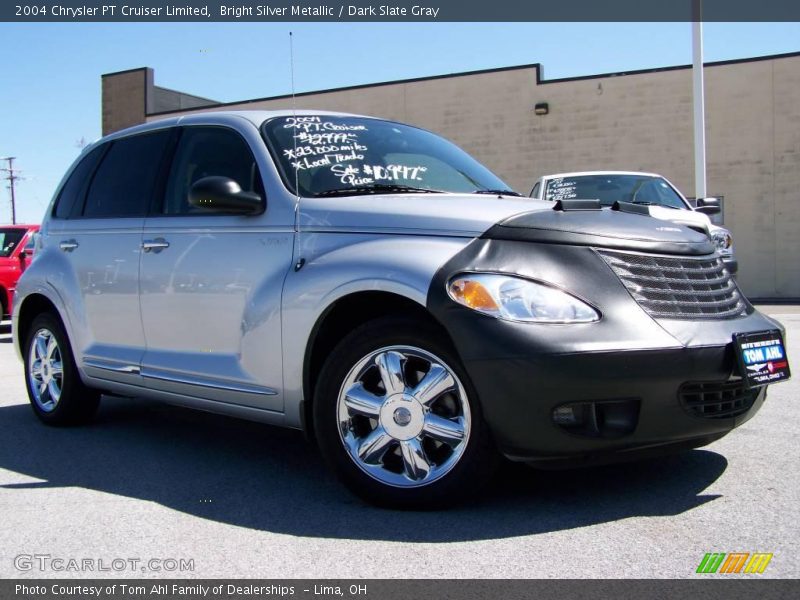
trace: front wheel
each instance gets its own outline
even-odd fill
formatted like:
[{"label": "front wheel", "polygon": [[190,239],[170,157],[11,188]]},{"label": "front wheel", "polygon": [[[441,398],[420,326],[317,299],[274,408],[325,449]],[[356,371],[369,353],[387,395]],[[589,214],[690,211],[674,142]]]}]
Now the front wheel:
[{"label": "front wheel", "polygon": [[438,330],[424,322],[400,318],[377,320],[363,325],[344,338],[331,354],[322,370],[315,393],[314,414],[315,431],[327,462],[352,491],[374,504],[399,508],[433,508],[454,504],[472,497],[491,475],[495,466],[496,453],[482,417],[476,394],[455,353]]}]

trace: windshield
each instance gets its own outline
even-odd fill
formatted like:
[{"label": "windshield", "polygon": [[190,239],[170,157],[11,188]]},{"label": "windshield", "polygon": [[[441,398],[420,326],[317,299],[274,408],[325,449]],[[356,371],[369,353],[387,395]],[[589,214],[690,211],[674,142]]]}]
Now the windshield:
[{"label": "windshield", "polygon": [[23,229],[6,228],[8,229],[0,229],[0,257],[9,257],[20,242],[26,230]]},{"label": "windshield", "polygon": [[672,208],[683,209],[688,208],[679,195],[664,178],[640,175],[605,174],[607,175],[584,175],[553,178],[548,180],[545,192],[545,199],[553,201],[564,199],[597,199],[604,206],[611,206],[617,201],[650,205],[658,205]]},{"label": "windshield", "polygon": [[299,116],[276,118],[265,122],[263,131],[287,187],[302,196],[331,196],[362,193],[413,193],[509,191],[508,186],[486,168],[452,143],[427,131],[397,123],[368,118],[327,116]]}]

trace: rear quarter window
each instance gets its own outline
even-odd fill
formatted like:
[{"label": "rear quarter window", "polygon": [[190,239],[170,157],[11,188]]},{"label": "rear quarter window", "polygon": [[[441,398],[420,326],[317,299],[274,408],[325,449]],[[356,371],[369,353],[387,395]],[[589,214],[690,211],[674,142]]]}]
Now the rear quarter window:
[{"label": "rear quarter window", "polygon": [[53,216],[60,219],[66,219],[79,215],[90,179],[98,163],[109,146],[105,144],[94,149],[81,159],[62,188],[56,201]]},{"label": "rear quarter window", "polygon": [[157,132],[137,135],[113,141],[93,177],[87,194],[83,216],[87,218],[144,216],[148,211],[162,164],[162,160],[170,135],[170,130],[162,130]]}]

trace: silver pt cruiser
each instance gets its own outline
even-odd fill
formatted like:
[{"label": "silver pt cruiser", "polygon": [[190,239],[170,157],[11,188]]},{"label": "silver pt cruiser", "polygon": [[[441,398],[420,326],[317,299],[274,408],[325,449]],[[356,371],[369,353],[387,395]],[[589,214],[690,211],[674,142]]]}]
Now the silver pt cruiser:
[{"label": "silver pt cruiser", "polygon": [[781,324],[755,311],[730,276],[707,235],[650,217],[632,203],[601,207],[597,201],[574,199],[551,203],[518,196],[496,176],[450,142],[419,128],[373,118],[316,111],[202,113],[155,122],[109,135],[85,150],[63,179],[44,220],[33,263],[19,282],[13,317],[14,336],[34,413],[47,425],[82,423],[94,414],[102,393],[147,398],[304,430],[318,444],[326,461],[348,487],[371,502],[392,507],[440,507],[467,498],[489,478],[500,456],[543,466],[584,463],[701,446],[721,437],[755,414],[765,400],[767,385],[789,377]]}]

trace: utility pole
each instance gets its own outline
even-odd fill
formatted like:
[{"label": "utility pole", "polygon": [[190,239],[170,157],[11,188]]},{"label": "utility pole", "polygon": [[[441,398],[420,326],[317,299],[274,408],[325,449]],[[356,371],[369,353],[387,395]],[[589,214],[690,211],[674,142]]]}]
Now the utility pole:
[{"label": "utility pole", "polygon": [[13,166],[13,162],[16,157],[4,157],[0,159],[8,162],[8,168],[0,169],[0,171],[5,171],[8,175],[4,178],[9,181],[9,186],[11,197],[11,202],[12,224],[16,224],[15,195],[15,183],[19,178],[15,173]]}]

